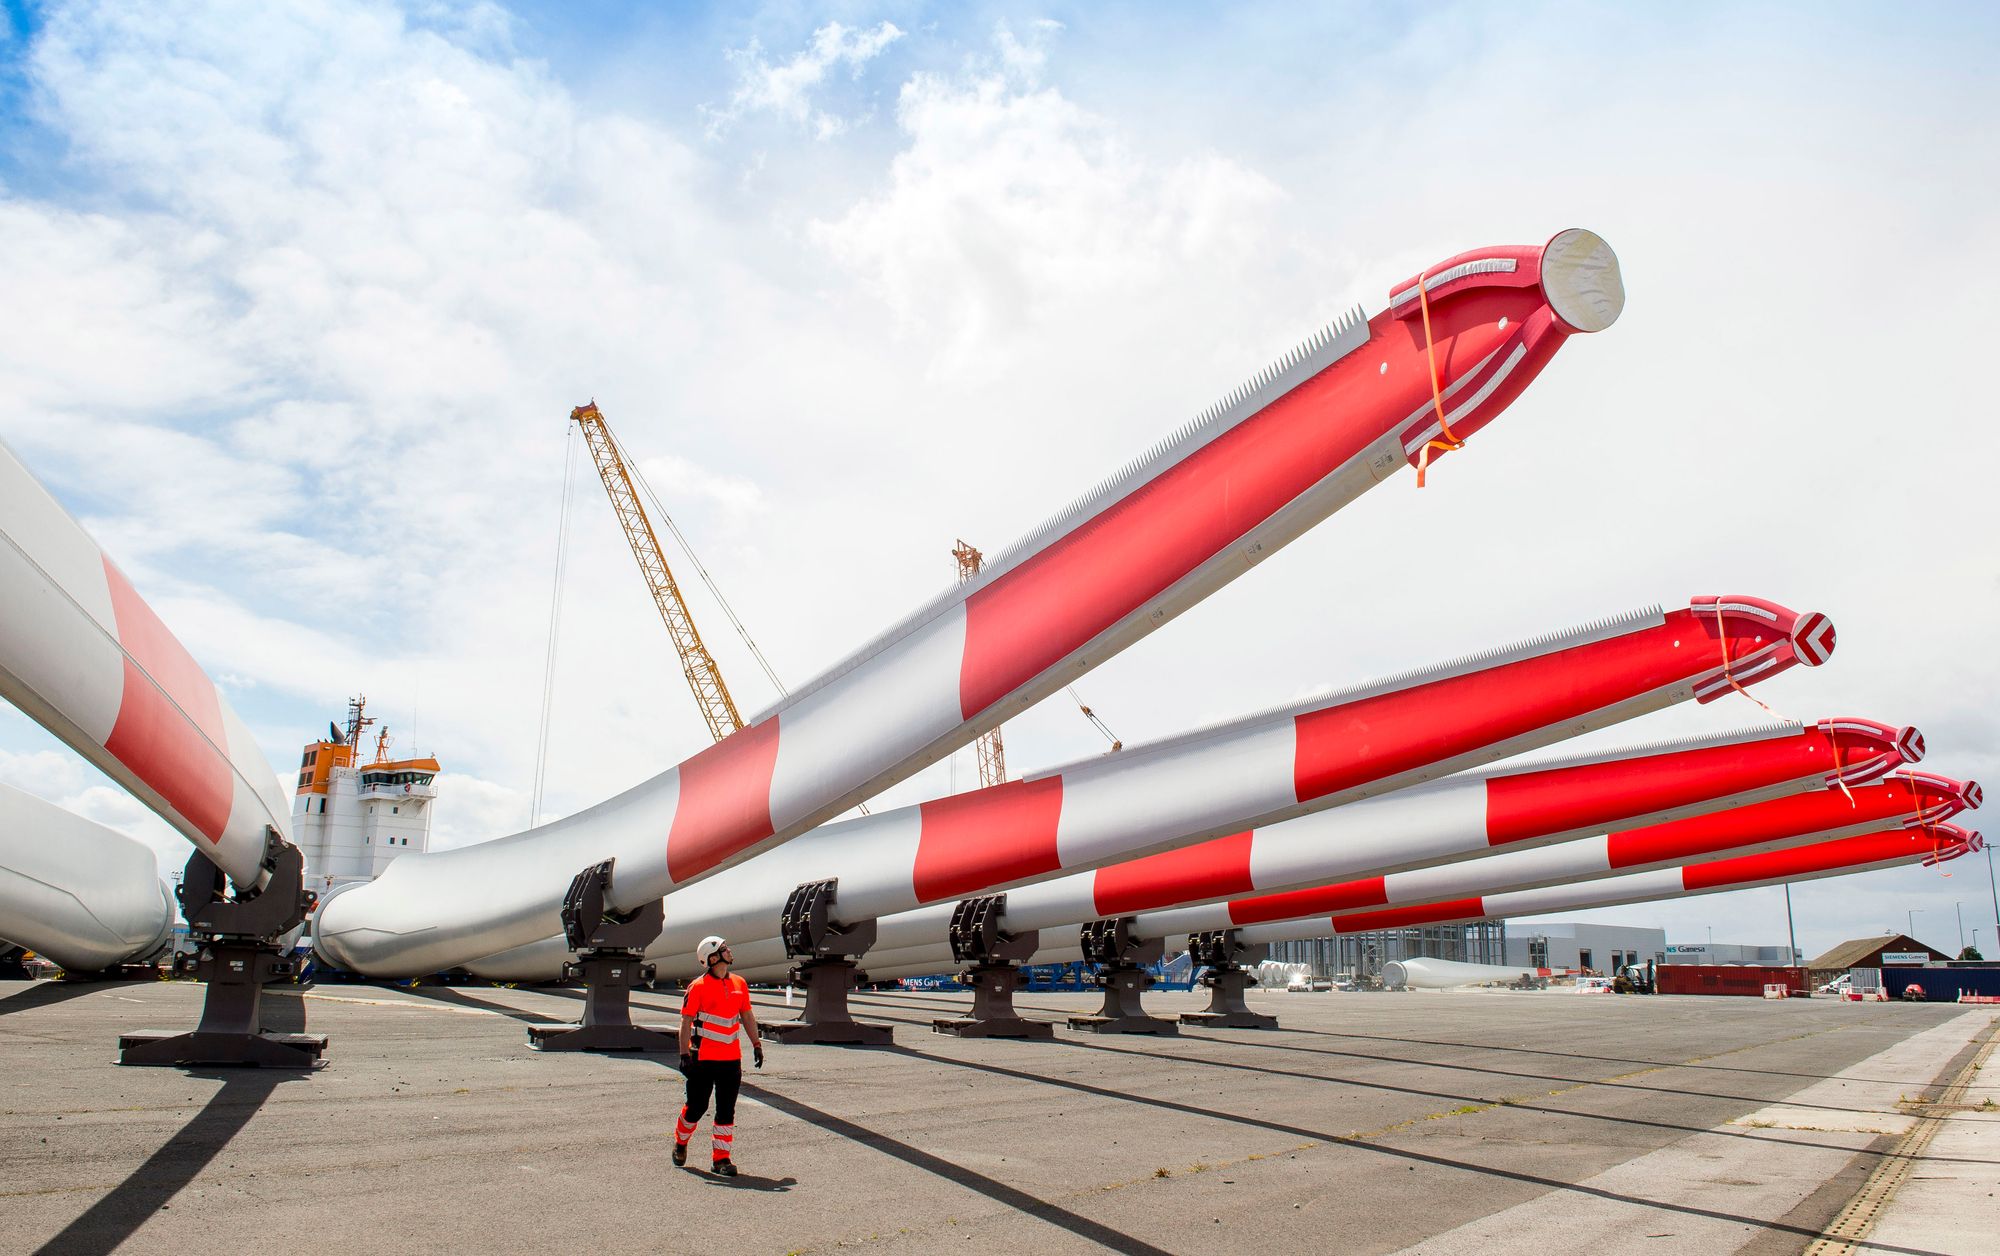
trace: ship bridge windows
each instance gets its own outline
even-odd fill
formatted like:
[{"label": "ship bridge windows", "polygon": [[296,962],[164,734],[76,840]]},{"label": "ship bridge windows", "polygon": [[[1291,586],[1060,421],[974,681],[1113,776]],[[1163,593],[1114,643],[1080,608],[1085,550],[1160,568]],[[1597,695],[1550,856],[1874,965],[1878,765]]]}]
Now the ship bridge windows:
[{"label": "ship bridge windows", "polygon": [[362,787],[416,784],[427,785],[431,783],[435,774],[427,771],[364,771],[361,777]]}]

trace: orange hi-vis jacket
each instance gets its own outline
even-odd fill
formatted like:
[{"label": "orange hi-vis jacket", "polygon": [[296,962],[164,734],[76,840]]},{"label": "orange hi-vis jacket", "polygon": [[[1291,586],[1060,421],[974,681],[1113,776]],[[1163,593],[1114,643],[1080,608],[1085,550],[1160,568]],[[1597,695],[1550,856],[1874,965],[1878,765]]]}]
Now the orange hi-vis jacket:
[{"label": "orange hi-vis jacket", "polygon": [[697,1059],[719,1061],[739,1061],[742,1057],[739,1036],[742,1015],[751,1005],[746,979],[733,974],[721,980],[705,974],[689,983],[684,999],[681,1012],[695,1016],[694,1033]]}]

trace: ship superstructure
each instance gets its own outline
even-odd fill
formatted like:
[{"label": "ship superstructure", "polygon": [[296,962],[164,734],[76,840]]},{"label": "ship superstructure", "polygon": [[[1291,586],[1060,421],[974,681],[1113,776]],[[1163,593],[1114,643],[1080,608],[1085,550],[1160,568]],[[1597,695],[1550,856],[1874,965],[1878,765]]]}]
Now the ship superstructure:
[{"label": "ship superstructure", "polygon": [[351,699],[345,727],[329,724],[329,737],[304,746],[293,809],[293,838],[305,855],[310,887],[324,897],[335,885],[375,879],[398,856],[427,850],[439,762],[433,757],[391,758],[389,730],[382,728],[374,738],[373,759],[360,763],[362,736],[376,722],[365,715],[365,696]]}]

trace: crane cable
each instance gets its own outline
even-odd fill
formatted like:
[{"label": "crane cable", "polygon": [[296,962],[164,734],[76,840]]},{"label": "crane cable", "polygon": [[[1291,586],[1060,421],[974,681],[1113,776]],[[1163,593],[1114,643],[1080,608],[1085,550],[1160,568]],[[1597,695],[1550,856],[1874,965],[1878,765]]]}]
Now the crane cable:
[{"label": "crane cable", "polygon": [[564,471],[558,534],[547,635],[542,696],[528,828],[533,828],[539,823],[543,799],[557,650],[572,512],[574,472],[576,457],[576,428],[566,427]]},{"label": "crane cable", "polygon": [[1067,685],[1064,689],[1087,720],[1110,742],[1110,751],[1114,752],[1122,750],[1122,740],[1117,737],[1103,720],[1078,695],[1073,685]]},{"label": "crane cable", "polygon": [[[675,541],[764,674],[781,698],[789,695],[789,689],[781,680],[702,562],[692,549],[691,545],[651,488],[638,463],[630,454],[614,431],[606,424],[603,429],[639,490]],[[862,815],[872,814],[864,802],[856,802],[855,809]]]},{"label": "crane cable", "polygon": [[652,507],[655,515],[665,526],[757,663],[780,696],[787,696],[789,692],[728,602],[705,566],[694,552],[685,536],[654,493],[638,465],[615,434],[606,426],[606,431],[638,487]]}]

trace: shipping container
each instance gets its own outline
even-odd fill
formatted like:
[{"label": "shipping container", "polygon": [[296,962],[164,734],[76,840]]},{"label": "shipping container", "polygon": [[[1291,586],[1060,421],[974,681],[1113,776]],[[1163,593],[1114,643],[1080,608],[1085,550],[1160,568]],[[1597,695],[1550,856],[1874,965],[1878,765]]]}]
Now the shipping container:
[{"label": "shipping container", "polygon": [[1807,971],[1802,967],[1675,964],[1658,966],[1656,973],[1658,993],[1686,995],[1726,995],[1762,997],[1766,985],[1785,984],[1791,997],[1799,997],[1809,992]]},{"label": "shipping container", "polygon": [[1890,999],[1904,999],[1907,986],[1915,984],[1923,989],[1925,1002],[1956,1002],[1961,993],[1986,997],[2000,996],[2000,968],[1964,968],[1926,967],[1922,968],[1891,968],[1883,970],[1883,980]]}]

